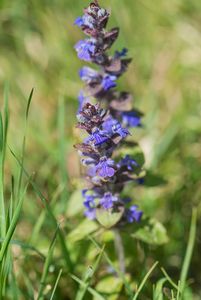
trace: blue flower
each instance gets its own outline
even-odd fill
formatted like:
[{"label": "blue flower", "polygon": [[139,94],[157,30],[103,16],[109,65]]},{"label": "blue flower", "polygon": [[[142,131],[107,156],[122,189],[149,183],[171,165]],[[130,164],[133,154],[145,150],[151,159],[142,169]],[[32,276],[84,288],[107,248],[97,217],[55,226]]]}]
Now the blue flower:
[{"label": "blue flower", "polygon": [[80,27],[84,25],[83,18],[81,17],[77,17],[74,23],[76,25]]},{"label": "blue flower", "polygon": [[145,182],[145,178],[139,178],[137,180],[136,178],[136,182],[140,185],[143,185]]},{"label": "blue flower", "polygon": [[83,60],[87,61],[91,61],[92,56],[95,54],[96,50],[96,45],[95,45],[93,40],[91,39],[85,39],[87,40],[82,40],[78,42],[75,46],[75,48],[78,54],[78,57]]},{"label": "blue flower", "polygon": [[96,209],[94,208],[91,208],[87,209],[84,213],[84,214],[88,219],[93,220],[96,218]]},{"label": "blue flower", "polygon": [[113,118],[111,116],[109,117],[103,122],[102,126],[103,130],[104,130],[108,132],[108,134],[112,136],[114,134],[113,130],[113,126],[117,124],[115,123],[118,123],[118,121]]},{"label": "blue flower", "polygon": [[88,100],[88,97],[84,96],[84,94],[82,90],[81,90],[78,96],[79,107],[78,108],[78,113],[81,111],[84,105]]},{"label": "blue flower", "polygon": [[96,172],[98,176],[99,174],[99,176],[104,178],[109,177],[113,177],[115,173],[114,162],[113,160],[109,159],[106,157],[102,157],[99,162],[96,166]]},{"label": "blue flower", "polygon": [[84,15],[82,18],[83,22],[83,25],[90,28],[90,29],[94,29],[95,25],[95,20],[92,16],[88,15]]},{"label": "blue flower", "polygon": [[131,202],[131,198],[127,197],[120,200],[124,201],[122,202],[126,204]]},{"label": "blue flower", "polygon": [[123,112],[122,115],[122,123],[127,127],[136,127],[141,125],[141,118],[135,111],[131,111],[129,112]]},{"label": "blue flower", "polygon": [[115,87],[116,87],[116,82],[114,81],[118,78],[115,76],[110,75],[106,75],[103,77],[102,84],[103,88],[106,92],[107,91],[112,88]]},{"label": "blue flower", "polygon": [[92,16],[88,15],[84,14],[86,15],[84,15],[81,17],[77,17],[74,23],[76,25],[80,27],[85,26],[91,29],[94,29],[95,27],[95,20]]},{"label": "blue flower", "polygon": [[[84,15],[77,18],[74,23],[89,37],[78,42],[75,47],[78,57],[82,60],[96,64],[97,68],[83,67],[79,73],[81,79],[85,84],[85,88],[80,93],[78,97],[79,105],[77,116],[77,128],[84,129],[87,135],[84,135],[80,144],[74,145],[81,157],[81,161],[85,168],[85,175],[87,182],[88,189],[82,190],[83,200],[83,204],[85,208],[85,216],[92,220],[97,218],[96,211],[100,209],[109,211],[119,207],[123,208],[123,215],[120,221],[122,225],[126,222],[139,222],[142,216],[142,212],[134,205],[129,208],[131,199],[126,197],[121,198],[121,194],[128,181],[132,178],[131,174],[138,165],[136,161],[128,155],[124,157],[117,163],[112,159],[115,155],[114,151],[120,146],[120,142],[129,135],[129,127],[133,127],[140,126],[140,114],[136,111],[131,109],[131,98],[129,94],[125,92],[120,92],[116,90],[117,80],[127,68],[130,60],[125,58],[128,50],[125,48],[119,51],[115,51],[111,57],[108,51],[111,47],[117,38],[120,30],[116,27],[109,31],[106,28],[110,13],[99,6],[98,1],[94,0],[88,7],[84,9]],[[97,100],[97,104],[91,103],[92,97]]]},{"label": "blue flower", "polygon": [[89,83],[94,80],[96,80],[100,77],[101,78],[97,71],[96,71],[93,69],[89,67],[84,66],[86,67],[81,68],[79,72],[80,78],[87,83]]},{"label": "blue flower", "polygon": [[127,155],[122,159],[121,160],[118,165],[118,167],[125,167],[129,170],[127,171],[133,171],[134,166],[135,167],[138,167],[139,166],[137,162],[128,155]]},{"label": "blue flower", "polygon": [[138,222],[140,222],[141,218],[143,214],[143,212],[138,210],[138,208],[135,204],[134,206],[131,206],[126,212],[126,218],[129,223],[131,223],[135,221]]},{"label": "blue flower", "polygon": [[109,14],[107,12],[105,9],[101,8],[100,8],[97,13],[97,16],[99,17],[103,17]]},{"label": "blue flower", "polygon": [[95,165],[95,160],[93,158],[87,157],[89,158],[85,158],[81,160],[83,165],[86,166]]},{"label": "blue flower", "polygon": [[102,86],[105,91],[107,91],[112,88],[116,86],[116,82],[114,81],[118,78],[115,76],[109,75],[105,75],[103,76],[95,70],[89,67],[88,67],[84,66],[86,67],[81,68],[79,74],[81,79],[87,83],[88,84],[89,84],[93,81],[98,82],[96,83],[101,83]]},{"label": "blue flower", "polygon": [[117,202],[118,200],[119,199],[115,196],[113,196],[110,192],[106,192],[108,193],[105,193],[103,197],[101,198],[99,203],[100,203],[101,206],[105,209],[109,209],[113,207],[114,202]]},{"label": "blue flower", "polygon": [[115,51],[115,58],[119,58],[124,57],[127,55],[128,49],[126,48],[124,48],[120,51]]},{"label": "blue flower", "polygon": [[117,133],[119,135],[123,138],[125,138],[129,133],[128,129],[127,128],[123,128],[119,122],[115,119],[111,117],[109,117],[109,118],[105,120],[105,121],[102,125],[103,129],[108,132],[108,135],[109,133],[112,137],[112,135]]},{"label": "blue flower", "polygon": [[91,141],[94,142],[94,146],[99,146],[108,141],[109,141],[109,137],[108,137],[106,132],[98,129],[96,129],[91,135],[88,139],[87,137],[87,141]]},{"label": "blue flower", "polygon": [[118,134],[119,135],[123,138],[125,138],[129,133],[130,132],[126,129],[128,128],[123,128],[119,122],[118,122],[111,128],[113,128],[113,132]]},{"label": "blue flower", "polygon": [[94,196],[90,195],[85,195],[85,197],[84,206],[88,209],[93,208],[95,205],[94,200]]}]

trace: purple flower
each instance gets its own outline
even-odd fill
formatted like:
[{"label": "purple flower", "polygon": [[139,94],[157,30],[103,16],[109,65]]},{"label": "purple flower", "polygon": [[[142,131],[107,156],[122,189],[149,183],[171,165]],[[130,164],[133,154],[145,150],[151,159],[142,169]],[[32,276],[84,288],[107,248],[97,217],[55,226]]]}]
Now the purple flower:
[{"label": "purple flower", "polygon": [[82,18],[83,22],[83,25],[91,29],[94,29],[95,27],[95,23],[96,23],[94,18],[92,16],[88,15],[85,14]]},{"label": "purple flower", "polygon": [[85,197],[84,206],[89,209],[89,208],[93,208],[95,205],[94,200],[94,196],[90,195],[85,195]]},{"label": "purple flower", "polygon": [[112,135],[117,133],[119,135],[123,138],[125,138],[129,133],[128,129],[127,128],[123,128],[119,122],[115,119],[111,117],[110,117],[105,120],[105,121],[102,125],[103,129],[108,132],[108,135],[109,133],[112,137]]},{"label": "purple flower", "polygon": [[102,125],[103,129],[104,130],[108,132],[108,134],[112,135],[113,134],[114,134],[113,130],[113,126],[114,126],[119,122],[113,118],[111,116],[109,117],[104,121]]},{"label": "purple flower", "polygon": [[134,111],[130,111],[128,112],[123,112],[122,115],[122,121],[123,125],[125,125],[127,127],[136,127],[141,125],[141,117]]},{"label": "purple flower", "polygon": [[106,9],[100,8],[98,11],[97,16],[100,17],[108,16],[108,13]]},{"label": "purple flower", "polygon": [[84,25],[83,18],[81,17],[77,17],[74,23],[76,25],[80,27]]},{"label": "purple flower", "polygon": [[135,160],[133,159],[128,155],[127,155],[122,159],[121,160],[118,165],[119,169],[121,167],[126,167],[128,171],[133,171],[134,167],[138,167],[139,166]]},{"label": "purple flower", "polygon": [[106,192],[102,198],[101,198],[99,203],[100,203],[101,206],[105,209],[109,209],[113,207],[114,202],[117,202],[118,200],[118,198],[117,197],[112,195],[112,193],[108,192],[107,193]]},{"label": "purple flower", "polygon": [[112,88],[115,87],[116,87],[116,82],[114,81],[118,78],[115,76],[110,75],[106,75],[103,77],[102,84],[103,88],[106,92],[107,91]]},{"label": "purple flower", "polygon": [[114,161],[110,159],[109,159],[106,157],[102,157],[99,162],[96,166],[96,172],[98,176],[99,174],[99,176],[104,178],[109,177],[113,177],[114,173],[115,175]]},{"label": "purple flower", "polygon": [[138,210],[138,208],[135,204],[134,206],[131,206],[126,212],[126,218],[129,223],[131,223],[135,221],[138,222],[140,221],[142,216],[143,212]]},{"label": "purple flower", "polygon": [[106,132],[98,129],[96,129],[86,141],[90,141],[94,142],[94,146],[99,146],[108,141],[109,141],[109,139]]},{"label": "purple flower", "polygon": [[123,202],[124,203],[126,204],[131,202],[131,198],[128,197],[126,198],[121,199]]},{"label": "purple flower", "polygon": [[[93,0],[84,11],[84,15],[79,17],[74,22],[89,38],[79,41],[75,46],[78,57],[82,60],[96,64],[97,68],[90,67],[86,66],[82,67],[79,73],[81,79],[85,84],[84,90],[78,95],[79,107],[77,115],[77,127],[85,131],[88,137],[83,136],[81,144],[74,145],[81,157],[81,161],[85,168],[85,175],[88,189],[83,190],[82,194],[84,200],[83,202],[85,209],[84,215],[90,219],[95,219],[100,220],[96,210],[101,207],[105,210],[122,207],[122,217],[119,221],[123,225],[126,220],[130,223],[140,221],[142,214],[135,205],[128,208],[131,198],[121,198],[121,194],[127,182],[132,178],[131,174],[138,165],[136,161],[128,155],[124,157],[117,163],[111,158],[115,156],[115,150],[121,146],[122,139],[126,138],[129,134],[129,127],[133,127],[140,126],[140,115],[131,106],[132,97],[128,93],[115,90],[117,80],[126,70],[131,59],[125,58],[128,50],[124,48],[120,51],[116,51],[112,57],[108,51],[119,36],[119,28],[115,27],[109,31],[106,28],[110,13],[106,10],[100,7],[97,0]],[[116,157],[121,153],[121,149],[116,153]],[[94,97],[97,102],[92,103]],[[128,142],[128,146],[133,144]]]},{"label": "purple flower", "polygon": [[78,96],[79,107],[78,108],[78,113],[81,111],[85,103],[87,102],[88,98],[84,96],[83,90],[82,92],[81,90]]},{"label": "purple flower", "polygon": [[125,138],[129,133],[129,132],[125,127],[124,129],[118,121],[114,126],[113,124],[113,132],[118,134],[119,135],[123,138]]},{"label": "purple flower", "polygon": [[124,48],[120,51],[115,51],[115,58],[119,58],[124,57],[127,55],[128,49],[126,48]]},{"label": "purple flower", "polygon": [[96,218],[96,209],[94,208],[90,208],[86,210],[85,210],[84,214],[88,219],[93,220]]},{"label": "purple flower", "polygon": [[93,55],[95,54],[96,50],[96,46],[94,42],[94,40],[90,39],[85,39],[87,40],[82,40],[78,42],[75,46],[75,48],[78,54],[78,57],[83,60],[87,61],[91,61]]},{"label": "purple flower", "polygon": [[82,159],[82,164],[85,166],[95,165],[96,162],[95,159],[88,157],[89,158]]},{"label": "purple flower", "polygon": [[80,27],[84,26],[90,28],[90,29],[94,29],[95,23],[95,19],[91,16],[87,14],[86,14],[81,17],[76,18],[75,22],[73,23],[76,25]]},{"label": "purple flower", "polygon": [[101,79],[101,77],[98,72],[93,69],[89,67],[84,66],[86,67],[81,68],[79,74],[81,79],[87,83],[89,84],[90,82],[95,80],[96,81]]},{"label": "purple flower", "polygon": [[145,178],[140,178],[135,181],[140,185],[143,185],[145,182]]}]

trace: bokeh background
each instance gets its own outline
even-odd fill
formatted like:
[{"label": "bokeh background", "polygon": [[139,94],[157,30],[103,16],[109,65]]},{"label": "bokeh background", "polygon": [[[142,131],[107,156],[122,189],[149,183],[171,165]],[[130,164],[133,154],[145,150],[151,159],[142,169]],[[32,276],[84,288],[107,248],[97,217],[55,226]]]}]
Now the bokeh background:
[{"label": "bokeh background", "polygon": [[[192,299],[201,299],[201,262],[200,251],[201,239],[200,206],[201,190],[201,104],[200,100],[201,90],[201,2],[196,0],[152,0],[100,0],[101,5],[111,9],[112,16],[108,27],[117,26],[121,28],[118,41],[114,46],[117,50],[127,46],[130,56],[134,59],[127,72],[119,82],[119,87],[134,94],[135,106],[144,112],[143,127],[134,131],[134,136],[139,142],[145,154],[148,177],[147,184],[130,192],[147,215],[157,218],[166,228],[169,240],[165,245],[157,247],[143,246],[143,259],[132,258],[132,253],[136,253],[136,241],[127,245],[132,265],[133,279],[140,278],[145,267],[158,259],[174,280],[178,280],[187,244],[192,208],[198,207],[198,217],[196,244],[189,274],[189,295],[193,294]],[[34,93],[30,110],[25,161],[26,170],[34,174],[34,179],[46,197],[53,205],[55,214],[67,233],[83,220],[82,212],[74,212],[72,204],[68,212],[68,203],[73,194],[76,202],[75,192],[79,187],[79,162],[73,146],[79,138],[79,134],[75,128],[77,104],[77,96],[82,84],[78,76],[78,70],[84,64],[79,61],[73,48],[75,43],[83,37],[81,31],[73,25],[74,19],[81,14],[83,6],[87,6],[89,2],[80,0],[0,0],[0,103],[1,109],[3,104],[3,91],[5,82],[9,82],[10,90],[9,102],[10,114],[10,124],[8,140],[9,146],[19,155],[23,139],[26,104],[30,91],[34,86]],[[48,247],[54,230],[39,199],[30,188],[24,202],[23,211],[16,233],[16,239],[30,243],[45,253]],[[38,278],[42,268],[42,263],[37,255],[24,253],[21,248],[13,246],[17,272],[17,281],[23,293],[20,299],[29,299],[27,292],[30,285],[37,290]],[[86,241],[76,243],[76,251],[70,244],[74,258],[76,275],[82,274],[83,270],[93,259],[93,255],[83,257],[81,253]],[[10,175],[19,172],[16,162],[8,150],[6,168],[6,179],[7,193],[10,189]],[[57,299],[73,299],[73,283],[71,288],[66,286],[64,277],[59,285]],[[159,269],[155,274],[156,279],[161,277]],[[36,229],[36,225],[39,217],[41,222]],[[148,294],[140,299],[150,299]],[[27,281],[23,277],[28,274]]]}]

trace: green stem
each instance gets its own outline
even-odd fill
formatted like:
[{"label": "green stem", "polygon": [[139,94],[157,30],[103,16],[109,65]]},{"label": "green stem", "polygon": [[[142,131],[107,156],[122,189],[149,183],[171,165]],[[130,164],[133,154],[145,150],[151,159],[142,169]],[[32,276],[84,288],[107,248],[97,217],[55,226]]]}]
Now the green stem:
[{"label": "green stem", "polygon": [[124,248],[122,240],[122,238],[118,229],[114,229],[114,241],[117,257],[118,257],[119,265],[120,272],[123,274],[125,274],[126,269],[125,264],[125,257]]}]

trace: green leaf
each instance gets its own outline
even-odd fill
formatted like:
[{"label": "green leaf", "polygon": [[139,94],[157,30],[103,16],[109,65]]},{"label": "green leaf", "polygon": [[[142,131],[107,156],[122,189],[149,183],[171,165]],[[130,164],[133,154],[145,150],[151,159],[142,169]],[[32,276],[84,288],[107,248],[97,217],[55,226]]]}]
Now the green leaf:
[{"label": "green leaf", "polygon": [[78,225],[75,229],[70,232],[67,238],[68,238],[68,241],[73,243],[77,241],[81,240],[90,234],[96,231],[99,227],[97,223],[93,221],[86,219]]},{"label": "green leaf", "polygon": [[[96,286],[96,290],[100,293],[105,294],[107,294],[107,300],[115,300],[119,299],[119,294],[121,291],[123,286],[123,282],[121,278],[113,276],[108,276],[100,280]],[[99,299],[95,297],[94,300],[98,300]]]},{"label": "green leaf", "polygon": [[80,190],[75,190],[77,191],[73,192],[68,202],[67,216],[70,217],[72,217],[76,215],[82,211],[83,211],[83,199],[82,194]]},{"label": "green leaf", "polygon": [[131,234],[131,236],[144,242],[153,245],[161,245],[168,242],[168,238],[167,233],[165,228],[161,223],[154,219],[146,219],[141,223],[141,227]]},{"label": "green leaf", "polygon": [[118,150],[117,155],[121,157],[127,155],[128,155],[134,159],[135,159],[137,163],[141,166],[143,166],[145,162],[145,159],[144,154],[142,150],[138,144],[134,144],[132,145],[128,144],[128,146],[126,143],[122,145],[121,149]]},{"label": "green leaf", "polygon": [[[123,281],[125,288],[126,294],[130,296],[130,298],[133,294],[132,289],[130,285],[130,281],[127,277],[126,275],[119,271],[119,270],[110,258],[106,252],[103,253],[104,257],[109,265],[109,266],[113,267],[112,268],[118,276]],[[94,238],[91,237],[93,236],[89,236],[89,238],[93,244],[97,249],[101,250],[101,247]]]},{"label": "green leaf", "polygon": [[112,227],[118,223],[122,217],[124,212],[124,208],[123,206],[119,206],[116,210],[112,209],[106,210],[102,208],[98,208],[96,211],[96,217],[99,223],[103,226],[108,229]]}]

